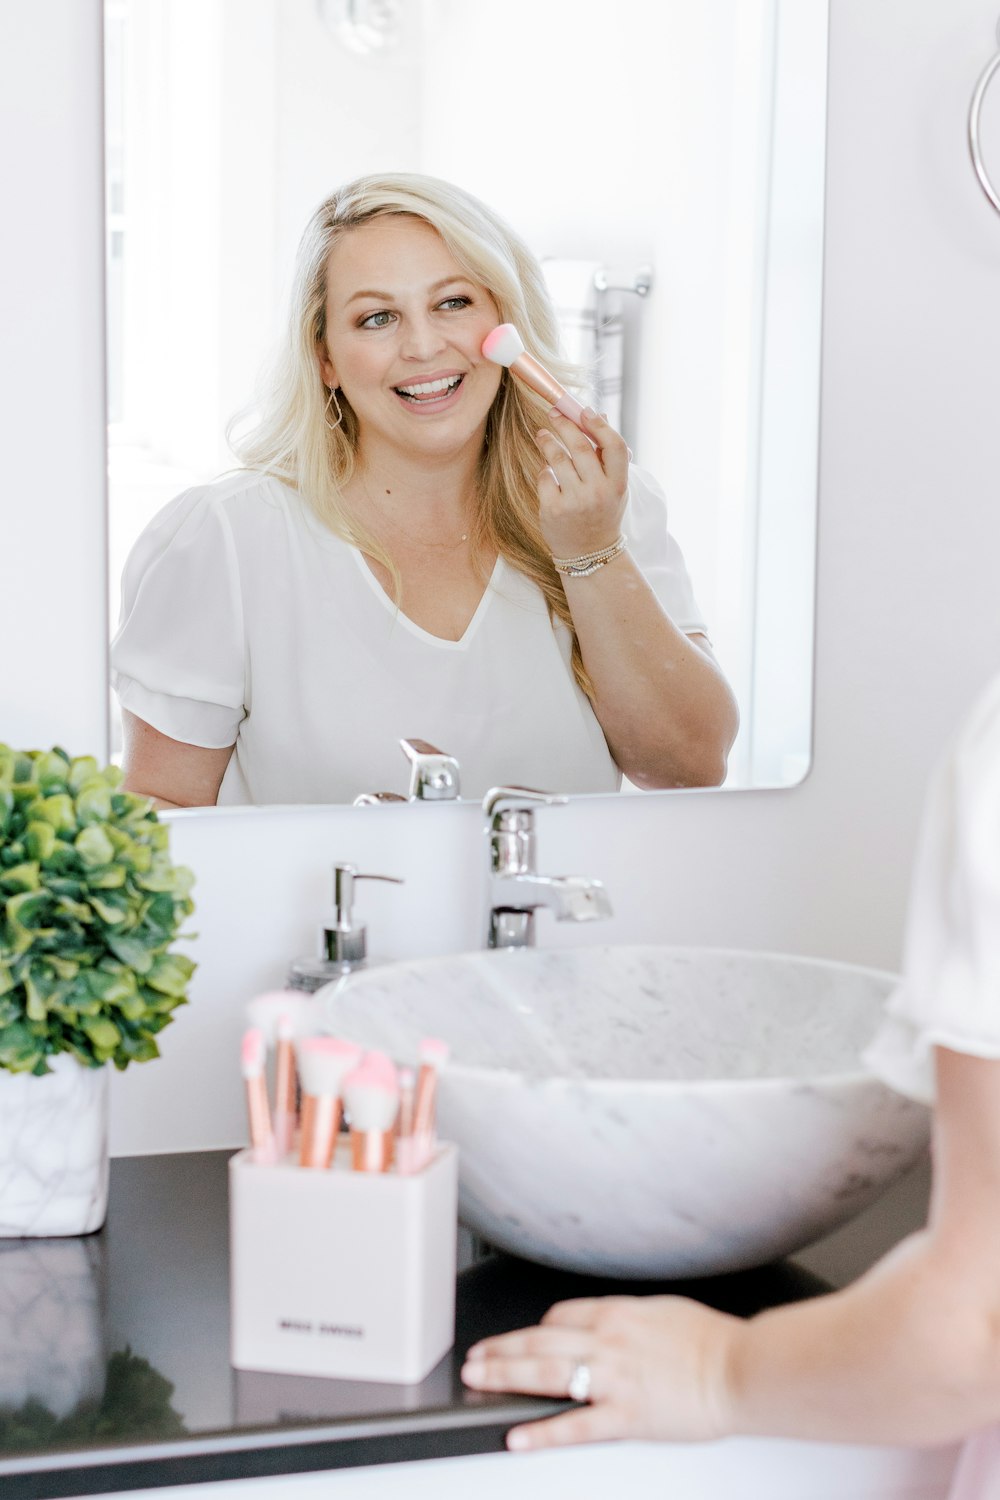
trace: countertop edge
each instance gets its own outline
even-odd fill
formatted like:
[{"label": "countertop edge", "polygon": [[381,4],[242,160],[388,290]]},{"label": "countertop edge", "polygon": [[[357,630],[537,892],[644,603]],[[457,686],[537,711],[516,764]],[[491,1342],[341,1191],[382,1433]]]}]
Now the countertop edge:
[{"label": "countertop edge", "polygon": [[497,1400],[473,1409],[425,1409],[418,1413],[267,1430],[205,1436],[197,1439],[102,1448],[85,1453],[76,1450],[0,1460],[4,1500],[54,1500],[58,1497],[214,1480],[256,1477],[505,1450],[504,1435],[514,1423],[552,1415],[573,1405],[569,1402],[519,1397]]}]

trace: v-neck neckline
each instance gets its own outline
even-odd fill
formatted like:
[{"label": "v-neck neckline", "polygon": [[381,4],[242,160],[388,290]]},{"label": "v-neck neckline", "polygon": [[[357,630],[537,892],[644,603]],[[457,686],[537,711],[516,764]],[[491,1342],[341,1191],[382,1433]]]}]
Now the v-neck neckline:
[{"label": "v-neck neckline", "polygon": [[362,551],[348,542],[348,548],[367,582],[387,611],[406,628],[416,636],[440,648],[458,650],[466,648],[478,629],[487,610],[503,567],[503,557],[499,555],[476,608],[460,638],[453,640],[432,633],[412,620],[391,598],[369,565]]}]

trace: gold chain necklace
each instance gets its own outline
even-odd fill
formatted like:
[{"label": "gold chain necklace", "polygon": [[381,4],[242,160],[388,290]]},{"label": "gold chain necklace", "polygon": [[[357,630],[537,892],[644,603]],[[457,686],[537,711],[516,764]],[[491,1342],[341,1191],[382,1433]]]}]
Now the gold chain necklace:
[{"label": "gold chain necklace", "polygon": [[[470,533],[464,532],[457,541],[432,541],[419,537],[415,537],[392,516],[386,513],[373,498],[363,475],[359,476],[362,488],[372,509],[380,520],[394,528],[410,545],[438,549],[454,550],[468,542]],[[386,489],[387,494],[392,493]]]}]

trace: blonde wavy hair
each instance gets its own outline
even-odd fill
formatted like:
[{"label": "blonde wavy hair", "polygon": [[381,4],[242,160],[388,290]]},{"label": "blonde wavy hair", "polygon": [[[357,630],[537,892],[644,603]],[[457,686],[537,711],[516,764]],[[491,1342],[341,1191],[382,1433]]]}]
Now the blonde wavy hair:
[{"label": "blonde wavy hair", "polygon": [[[343,420],[332,431],[325,420],[329,392],[321,377],[319,355],[326,333],[327,267],[334,244],[349,231],[382,215],[411,215],[434,227],[464,272],[488,290],[498,309],[498,321],[515,324],[528,352],[545,364],[564,385],[580,388],[583,373],[560,357],[557,323],[538,260],[501,218],[474,196],[447,182],[418,173],[369,174],[338,189],[318,206],[300,241],[293,285],[288,339],[275,360],[253,409],[253,426],[237,435],[249,413],[238,414],[227,430],[231,448],[244,467],[273,475],[296,490],[325,526],[382,563],[390,573],[398,602],[400,577],[391,558],[376,538],[361,527],[344,504],[344,488],[355,472],[359,424],[348,399],[340,392]],[[552,617],[561,620],[571,632],[573,674],[585,693],[592,694],[563,587],[539,528],[536,478],[542,463],[534,436],[548,405],[506,371],[489,414],[478,479],[478,502],[472,539],[477,558],[497,551],[541,589]]]}]

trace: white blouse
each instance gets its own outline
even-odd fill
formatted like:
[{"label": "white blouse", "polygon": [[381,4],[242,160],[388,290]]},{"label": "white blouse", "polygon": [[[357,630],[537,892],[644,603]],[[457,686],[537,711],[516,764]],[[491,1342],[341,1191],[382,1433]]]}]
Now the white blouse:
[{"label": "white blouse", "polygon": [[[462,796],[481,797],[489,787],[506,783],[569,793],[615,791],[622,781],[591,705],[572,677],[570,631],[560,622],[551,624],[541,591],[501,557],[462,639],[441,639],[413,623],[392,603],[358,550],[327,530],[295,491],[266,475],[243,472],[181,494],[157,514],[132,548],[123,574],[121,622],[111,650],[112,680],[121,705],[169,737],[203,747],[235,746],[218,795],[219,803],[348,803],[362,792],[407,791],[408,767],[398,744],[401,737],[423,738],[459,760]],[[705,630],[679,548],[668,532],[663,493],[651,478],[633,467],[623,528],[632,555],[674,623],[687,634]]]},{"label": "white blouse", "polygon": [[936,1045],[986,1058],[1000,1059],[1000,676],[978,699],[931,785],[915,864],[904,949],[904,980],[889,998],[885,1020],[865,1055],[866,1064],[897,1091],[931,1104],[934,1096],[933,1049]]},{"label": "white blouse", "polygon": [[[998,676],[979,698],[931,787],[916,864],[906,933],[903,981],[889,999],[887,1015],[864,1058],[873,1071],[898,1091],[930,1103],[934,1096],[933,1048],[938,1045],[986,1059],[1000,1059],[1000,680]],[[1000,1500],[1000,1428],[972,1436],[963,1447],[948,1500]]]}]

